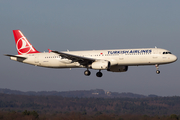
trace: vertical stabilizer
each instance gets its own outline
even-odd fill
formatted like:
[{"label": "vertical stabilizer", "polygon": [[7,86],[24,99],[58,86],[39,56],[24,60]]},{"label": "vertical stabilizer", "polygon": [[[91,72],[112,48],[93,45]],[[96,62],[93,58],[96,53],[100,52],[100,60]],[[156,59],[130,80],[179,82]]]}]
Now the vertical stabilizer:
[{"label": "vertical stabilizer", "polygon": [[27,39],[20,30],[13,30],[14,37],[16,45],[17,51],[19,55],[25,54],[38,53],[40,52],[36,50]]}]

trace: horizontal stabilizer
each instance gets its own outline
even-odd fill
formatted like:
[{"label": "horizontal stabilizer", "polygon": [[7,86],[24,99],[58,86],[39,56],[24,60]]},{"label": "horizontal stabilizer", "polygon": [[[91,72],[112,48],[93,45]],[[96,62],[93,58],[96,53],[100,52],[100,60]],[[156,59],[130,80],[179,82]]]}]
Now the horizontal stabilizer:
[{"label": "horizontal stabilizer", "polygon": [[5,56],[9,56],[11,60],[13,60],[17,61],[22,62],[26,59],[28,58],[24,57],[14,55],[4,54]]}]

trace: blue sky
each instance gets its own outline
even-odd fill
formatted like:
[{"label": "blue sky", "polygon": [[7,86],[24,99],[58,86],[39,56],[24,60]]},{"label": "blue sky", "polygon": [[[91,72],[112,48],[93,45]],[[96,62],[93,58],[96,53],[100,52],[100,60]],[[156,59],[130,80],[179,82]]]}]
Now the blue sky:
[{"label": "blue sky", "polygon": [[69,51],[80,50],[117,49],[132,48],[156,47],[167,49],[177,56],[180,54],[180,1],[176,0],[171,1],[167,0],[153,0],[149,1],[139,0],[110,0],[75,0],[54,0],[50,1],[46,0],[30,0],[18,0],[14,1],[10,0],[1,0],[0,3],[0,54],[1,63],[0,72],[0,88],[5,88],[24,91],[49,91],[53,90],[58,91],[79,90],[102,89],[117,92],[131,92],[146,95],[151,94],[155,94],[163,96],[180,96],[180,73],[179,75],[180,62],[178,61],[174,63],[160,66],[161,74],[157,75],[154,66],[149,66],[129,67],[129,70],[125,73],[114,73],[103,71],[103,77],[98,79],[95,75],[97,70],[91,70],[92,73],[90,77],[84,76],[84,69],[51,69],[33,66],[24,64],[9,60],[10,59],[2,54],[17,54],[12,30],[16,29],[20,29],[36,49],[40,51],[48,51],[47,49],[62,51],[71,50]]}]

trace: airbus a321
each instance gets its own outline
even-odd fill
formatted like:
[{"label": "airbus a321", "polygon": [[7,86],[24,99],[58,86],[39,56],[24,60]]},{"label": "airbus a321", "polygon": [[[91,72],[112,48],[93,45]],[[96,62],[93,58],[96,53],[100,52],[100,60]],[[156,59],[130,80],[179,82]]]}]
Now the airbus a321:
[{"label": "airbus a321", "polygon": [[12,55],[6,54],[6,56],[9,56],[11,60],[12,60],[33,65],[38,66],[50,68],[87,68],[84,72],[85,75],[88,76],[92,73],[88,70],[91,69],[99,70],[96,74],[97,77],[102,77],[103,74],[102,74],[101,70],[106,70],[112,72],[125,72],[128,70],[128,66],[154,65],[155,65],[156,69],[156,73],[159,74],[160,72],[158,66],[164,64],[168,64],[176,61],[177,59],[178,58],[169,51],[165,49],[157,48],[151,48],[129,49],[122,49],[100,50],[78,51],[55,51],[49,50],[49,52],[40,52],[35,49],[28,40],[23,34],[20,30],[13,30],[14,37],[18,54],[19,55]]}]

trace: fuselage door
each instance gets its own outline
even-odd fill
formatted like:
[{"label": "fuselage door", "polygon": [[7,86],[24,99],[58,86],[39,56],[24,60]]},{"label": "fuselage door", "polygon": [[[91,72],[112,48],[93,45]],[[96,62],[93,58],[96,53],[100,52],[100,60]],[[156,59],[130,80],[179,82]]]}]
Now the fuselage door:
[{"label": "fuselage door", "polygon": [[38,64],[39,64],[39,58],[37,57],[39,57],[36,53],[35,58],[35,63]]},{"label": "fuselage door", "polygon": [[158,49],[154,49],[153,52],[153,59],[157,59],[158,57]]}]

